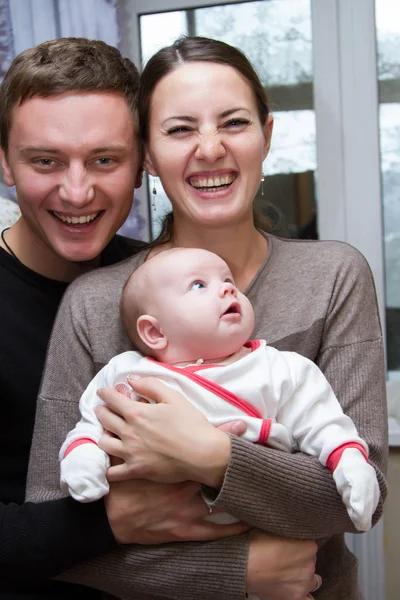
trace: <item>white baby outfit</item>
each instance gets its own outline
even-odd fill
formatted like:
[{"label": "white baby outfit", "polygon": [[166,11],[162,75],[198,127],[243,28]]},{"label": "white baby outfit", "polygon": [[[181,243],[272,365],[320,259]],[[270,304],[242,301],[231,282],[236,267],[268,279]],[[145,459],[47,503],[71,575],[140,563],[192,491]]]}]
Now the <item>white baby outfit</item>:
[{"label": "white baby outfit", "polygon": [[[85,502],[95,500],[109,492],[105,473],[109,463],[108,456],[96,446],[103,432],[102,427],[94,413],[94,407],[102,403],[96,393],[99,388],[116,386],[121,392],[134,394],[127,382],[127,375],[154,376],[181,393],[216,426],[238,419],[246,422],[247,429],[243,437],[252,442],[263,444],[287,452],[299,451],[318,458],[325,467],[332,452],[344,445],[349,445],[343,452],[333,471],[335,481],[345,503],[350,517],[358,529],[367,531],[371,526],[371,519],[379,498],[379,491],[374,470],[365,459],[368,454],[367,445],[359,436],[351,419],[344,414],[326,378],[313,362],[296,353],[279,351],[269,346],[261,339],[245,344],[251,351],[235,362],[227,365],[209,364],[197,364],[181,367],[164,364],[133,351],[128,351],[113,358],[93,379],[80,399],[81,420],[68,435],[60,451],[62,487],[76,499]],[[92,440],[96,444],[80,443],[80,440]]]}]

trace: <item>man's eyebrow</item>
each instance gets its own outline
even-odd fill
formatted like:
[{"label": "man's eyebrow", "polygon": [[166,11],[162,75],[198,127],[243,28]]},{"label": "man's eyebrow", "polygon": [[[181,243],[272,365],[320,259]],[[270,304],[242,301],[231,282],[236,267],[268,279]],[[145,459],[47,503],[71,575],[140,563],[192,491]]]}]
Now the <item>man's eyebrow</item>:
[{"label": "man's eyebrow", "polygon": [[111,144],[111,145],[99,147],[95,148],[88,153],[91,154],[95,154],[113,152],[126,152],[128,148],[126,145],[120,144]]},{"label": "man's eyebrow", "polygon": [[[20,152],[23,154],[37,153],[52,154],[54,155],[59,154],[63,154],[60,150],[55,148],[44,146],[28,146],[20,148]],[[99,147],[92,149],[89,153],[90,155],[103,153],[114,152],[127,152],[127,146],[120,144],[111,144],[111,145]]]},{"label": "man's eyebrow", "polygon": [[28,146],[24,147],[20,147],[20,152],[23,154],[33,153],[37,152],[49,154],[58,154],[59,152],[57,149],[49,147],[43,146]]}]

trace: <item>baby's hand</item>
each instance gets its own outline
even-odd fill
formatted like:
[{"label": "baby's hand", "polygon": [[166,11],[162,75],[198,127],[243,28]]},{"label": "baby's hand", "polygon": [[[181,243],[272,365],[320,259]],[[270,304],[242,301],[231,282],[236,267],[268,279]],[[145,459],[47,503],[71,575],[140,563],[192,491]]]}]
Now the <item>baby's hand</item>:
[{"label": "baby's hand", "polygon": [[367,462],[362,454],[359,450],[352,448],[348,448],[343,453],[333,475],[337,488],[342,497],[343,501],[347,508],[347,511],[356,528],[360,531],[368,531],[372,525],[372,517],[379,502],[380,492],[375,471],[371,465]]},{"label": "baby's hand", "polygon": [[109,466],[109,456],[94,443],[85,443],[76,447],[61,461],[60,466],[61,471],[60,480],[61,489],[70,495],[76,500],[83,503],[90,502],[97,500],[105,495],[109,492],[109,485],[106,477],[106,473]]}]

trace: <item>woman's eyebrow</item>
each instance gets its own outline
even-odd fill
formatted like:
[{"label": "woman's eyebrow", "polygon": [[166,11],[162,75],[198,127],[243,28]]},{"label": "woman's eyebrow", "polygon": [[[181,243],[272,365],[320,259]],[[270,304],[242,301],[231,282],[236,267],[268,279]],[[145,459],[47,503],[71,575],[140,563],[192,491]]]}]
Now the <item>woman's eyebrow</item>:
[{"label": "woman's eyebrow", "polygon": [[[198,119],[192,116],[188,115],[176,115],[169,117],[162,122],[162,125],[165,125],[169,121],[176,120],[193,123],[198,121]],[[239,106],[237,107],[230,108],[220,113],[219,118],[225,118],[237,112],[243,111],[250,112],[246,107]]]},{"label": "woman's eyebrow", "polygon": [[235,107],[227,110],[221,113],[220,117],[224,118],[225,117],[229,116],[234,113],[237,112],[243,111],[250,112],[248,109],[249,108],[238,106],[240,107]]},{"label": "woman's eyebrow", "polygon": [[192,123],[197,121],[197,119],[188,115],[176,115],[169,117],[162,122],[162,125],[164,125],[170,121],[176,120],[188,122]]}]

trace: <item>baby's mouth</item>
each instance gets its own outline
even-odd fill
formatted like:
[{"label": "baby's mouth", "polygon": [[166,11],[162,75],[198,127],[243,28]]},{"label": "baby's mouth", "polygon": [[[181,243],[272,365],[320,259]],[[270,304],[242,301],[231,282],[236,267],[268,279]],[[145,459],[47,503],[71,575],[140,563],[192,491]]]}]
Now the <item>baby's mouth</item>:
[{"label": "baby's mouth", "polygon": [[233,302],[223,314],[222,316],[224,316],[228,314],[237,314],[241,315],[241,311],[240,304],[237,302]]},{"label": "baby's mouth", "polygon": [[208,176],[193,176],[188,179],[188,183],[197,190],[208,191],[213,191],[226,188],[230,186],[234,182],[238,174],[235,172],[222,175]]}]

